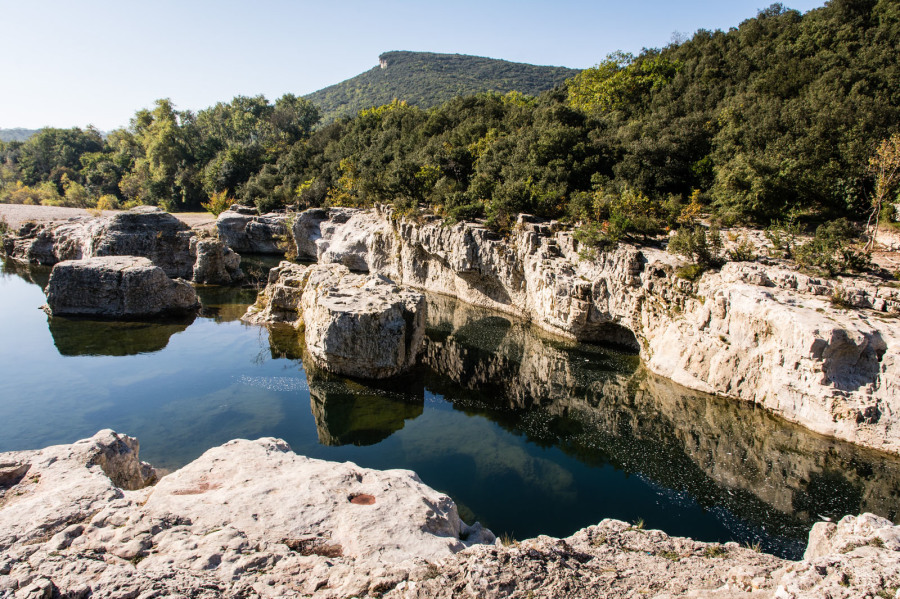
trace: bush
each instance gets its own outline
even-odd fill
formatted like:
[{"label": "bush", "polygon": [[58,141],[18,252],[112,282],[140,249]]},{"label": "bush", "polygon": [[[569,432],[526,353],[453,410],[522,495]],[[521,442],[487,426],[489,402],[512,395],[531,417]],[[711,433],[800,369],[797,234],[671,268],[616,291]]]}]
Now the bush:
[{"label": "bush", "polygon": [[210,213],[217,217],[223,212],[227,210],[233,202],[233,199],[228,197],[227,190],[224,190],[219,192],[215,192],[210,195],[209,201],[205,203],[201,203],[201,206]]},{"label": "bush", "polygon": [[728,258],[730,261],[739,262],[751,262],[756,260],[756,255],[753,249],[753,245],[745,234],[737,246],[727,252]]},{"label": "bush", "polygon": [[822,225],[817,228],[813,239],[796,247],[795,252],[795,259],[800,266],[828,276],[834,276],[841,273],[850,272],[859,272],[865,270],[871,266],[870,256],[857,248],[860,230],[845,218],[841,218]]},{"label": "bush", "polygon": [[602,252],[609,251],[615,248],[619,240],[617,236],[609,232],[608,228],[596,223],[588,223],[576,228],[574,232],[574,238],[585,248],[579,251],[579,256],[583,259],[596,259],[597,251]]},{"label": "bush", "polygon": [[703,225],[693,225],[693,226],[680,228],[670,240],[668,247],[669,252],[684,256],[691,260],[692,264],[704,270],[721,265],[720,257],[722,246],[721,236],[716,228],[710,228],[709,235]]},{"label": "bush", "polygon": [[118,199],[114,195],[106,194],[101,196],[98,200],[96,205],[96,209],[101,211],[106,210],[117,210],[119,207]]},{"label": "bush", "polygon": [[796,213],[792,213],[784,220],[776,220],[765,232],[767,239],[772,243],[773,247],[769,252],[775,257],[789,259],[793,258],[797,244],[797,240],[804,230],[797,219]]},{"label": "bush", "polygon": [[5,218],[1,217],[0,217],[0,237],[1,237],[7,234],[9,230],[9,225]]}]

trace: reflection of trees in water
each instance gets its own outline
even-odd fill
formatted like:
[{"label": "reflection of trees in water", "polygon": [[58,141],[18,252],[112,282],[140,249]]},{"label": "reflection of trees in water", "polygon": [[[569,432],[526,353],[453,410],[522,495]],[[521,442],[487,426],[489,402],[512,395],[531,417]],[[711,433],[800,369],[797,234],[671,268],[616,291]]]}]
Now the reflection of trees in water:
[{"label": "reflection of trees in water", "polygon": [[429,330],[423,362],[432,370],[425,384],[465,412],[482,414],[540,446],[557,447],[587,464],[610,464],[629,473],[638,473],[669,489],[687,491],[702,507],[723,508],[778,535],[804,539],[810,524],[821,516],[837,517],[869,510],[896,520],[896,506],[900,504],[900,459],[821,436],[777,418],[754,406],[690,391],[640,368],[636,359],[612,351],[557,340],[523,323],[513,322],[447,298],[432,296],[429,300]]}]

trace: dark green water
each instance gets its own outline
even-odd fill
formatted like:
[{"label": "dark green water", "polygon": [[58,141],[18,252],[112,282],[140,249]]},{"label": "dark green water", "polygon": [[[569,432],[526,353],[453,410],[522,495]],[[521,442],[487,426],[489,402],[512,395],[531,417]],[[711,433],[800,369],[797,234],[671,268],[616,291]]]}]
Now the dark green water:
[{"label": "dark green water", "polygon": [[256,291],[201,287],[203,310],[195,319],[158,323],[117,323],[49,318],[40,310],[48,271],[5,264],[0,281],[0,452],[69,443],[108,427],[140,438],[142,459],[172,470],[231,438],[281,437],[298,453],[333,460],[350,460],[367,467],[414,469],[426,483],[454,497],[465,519],[478,519],[496,532],[522,538],[543,534],[564,536],[609,516],[708,541],[739,541],[787,557],[799,556],[814,521],[869,511],[897,520],[900,503],[900,459],[815,435],[748,406],[689,391],[642,370],[638,358],[608,349],[556,340],[514,320],[439,297],[430,297],[428,335],[420,366],[407,377],[375,384],[347,380],[304,366],[302,342],[290,327],[259,328],[238,321]]}]

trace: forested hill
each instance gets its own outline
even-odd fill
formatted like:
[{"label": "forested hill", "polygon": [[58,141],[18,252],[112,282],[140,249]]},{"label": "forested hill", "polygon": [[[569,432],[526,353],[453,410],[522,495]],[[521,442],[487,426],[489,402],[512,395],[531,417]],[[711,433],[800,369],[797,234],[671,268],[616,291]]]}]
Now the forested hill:
[{"label": "forested hill", "polygon": [[354,116],[359,110],[390,103],[396,98],[421,108],[436,106],[457,96],[488,92],[506,93],[514,90],[531,96],[552,88],[580,71],[563,67],[541,66],[467,55],[401,51],[392,51],[379,55],[379,65],[355,77],[304,96],[320,109],[323,125],[343,116]]},{"label": "forested hill", "polygon": [[34,134],[38,132],[38,130],[19,128],[0,128],[0,141],[6,142],[13,141],[25,141]]}]

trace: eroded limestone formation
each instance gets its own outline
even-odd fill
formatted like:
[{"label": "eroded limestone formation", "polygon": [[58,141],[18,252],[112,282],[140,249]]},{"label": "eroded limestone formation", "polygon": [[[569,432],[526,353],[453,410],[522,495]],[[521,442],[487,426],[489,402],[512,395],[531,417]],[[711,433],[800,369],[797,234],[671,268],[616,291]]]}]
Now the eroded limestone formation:
[{"label": "eroded limestone formation", "polygon": [[3,238],[3,250],[10,259],[50,266],[62,261],[104,256],[136,256],[145,257],[164,270],[169,277],[190,280],[198,283],[229,284],[239,281],[243,276],[240,270],[240,257],[218,240],[198,238],[185,223],[156,207],[142,206],[106,217],[79,218],[63,222],[39,224],[25,223],[16,234]]},{"label": "eroded limestone formation", "polygon": [[347,596],[389,590],[410,574],[471,545],[495,540],[489,530],[463,524],[451,499],[423,485],[413,472],[401,470],[378,471],[297,456],[282,440],[233,441],[214,449],[150,487],[156,473],[138,460],[137,440],[103,430],[94,437],[71,445],[0,454],[0,596],[56,596],[135,597],[148,593],[202,597],[240,596],[297,597],[302,595]]},{"label": "eroded limestone formation", "polygon": [[309,267],[284,262],[270,273],[269,283],[254,306],[249,309],[246,319],[252,322],[295,322],[304,327],[306,350],[315,364],[334,373],[370,379],[386,378],[402,373],[414,365],[423,342],[426,308],[425,297],[421,294],[398,286],[384,276],[353,274],[343,265],[332,264]]},{"label": "eroded limestone formation", "polygon": [[[340,264],[386,276],[399,284],[454,296],[466,302],[521,316],[547,330],[583,341],[609,340],[638,349],[647,368],[690,388],[756,403],[776,414],[818,432],[893,453],[900,453],[900,333],[890,317],[900,310],[900,290],[860,280],[830,281],[807,276],[785,266],[733,262],[693,283],[675,275],[682,260],[664,251],[621,244],[617,249],[590,258],[582,257],[572,232],[522,216],[510,237],[503,239],[479,224],[463,223],[447,226],[437,218],[420,220],[394,219],[389,209],[365,210],[340,209],[333,214],[318,210],[298,215],[293,229],[299,255]],[[861,309],[846,311],[831,301],[837,295]]]},{"label": "eroded limestone formation", "polygon": [[131,256],[107,256],[60,262],[53,266],[46,292],[49,310],[52,315],[65,316],[97,316],[107,318],[144,318],[192,313],[199,309],[199,302],[192,285],[180,279],[170,279],[163,270],[146,258]]},{"label": "eroded limestone formation", "polygon": [[228,247],[239,253],[278,254],[285,254],[285,241],[290,241],[289,221],[287,213],[274,213],[261,215],[254,209],[234,204],[230,209],[218,215],[216,222],[218,236]]}]

